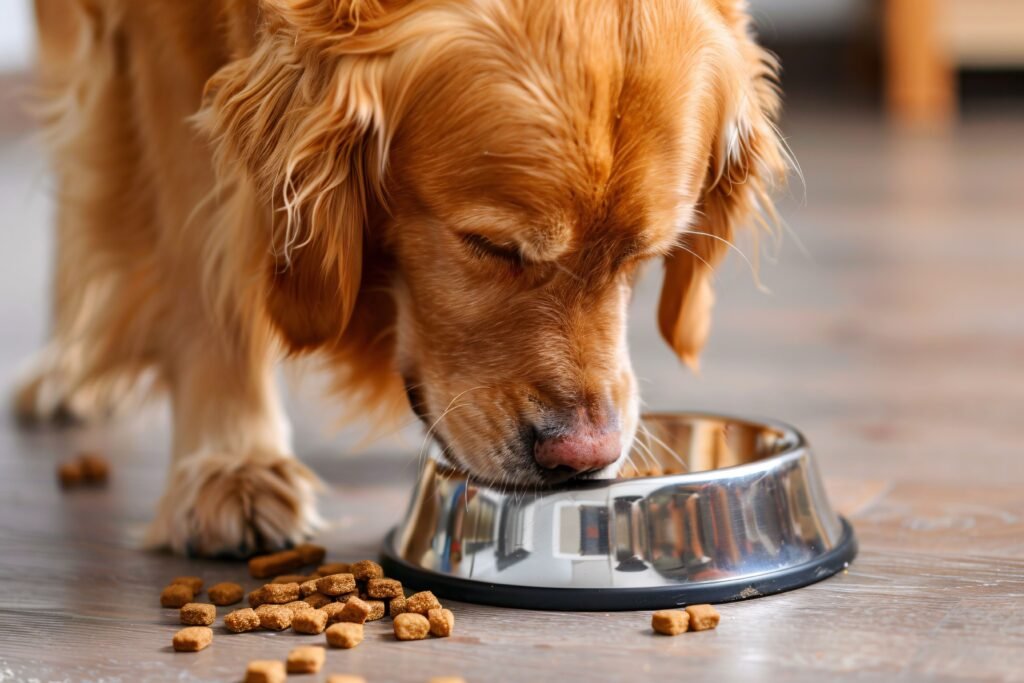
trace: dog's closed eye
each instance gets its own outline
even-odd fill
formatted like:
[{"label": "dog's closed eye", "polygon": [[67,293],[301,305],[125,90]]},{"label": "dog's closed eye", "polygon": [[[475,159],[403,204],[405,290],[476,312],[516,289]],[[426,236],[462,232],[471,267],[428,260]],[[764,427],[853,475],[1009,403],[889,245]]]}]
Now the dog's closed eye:
[{"label": "dog's closed eye", "polygon": [[518,246],[509,244],[500,245],[477,233],[459,233],[459,237],[465,246],[475,255],[482,258],[492,258],[499,259],[513,265],[521,267],[527,264],[527,260]]}]

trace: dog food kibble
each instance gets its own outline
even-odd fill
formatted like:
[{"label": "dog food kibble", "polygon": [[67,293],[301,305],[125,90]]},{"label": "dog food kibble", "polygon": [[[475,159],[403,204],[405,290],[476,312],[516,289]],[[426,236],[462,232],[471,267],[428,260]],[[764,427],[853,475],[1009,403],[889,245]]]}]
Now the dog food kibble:
[{"label": "dog food kibble", "polygon": [[193,592],[196,596],[201,593],[204,583],[202,578],[194,576],[179,576],[171,580],[170,584],[187,585]]},{"label": "dog food kibble", "polygon": [[293,614],[292,623],[292,629],[298,633],[309,634],[320,634],[325,630],[328,620],[328,614],[324,610],[311,608],[307,610]]},{"label": "dog food kibble", "polygon": [[324,559],[326,555],[326,549],[319,545],[306,543],[298,545],[294,549],[299,555],[304,565],[319,565]]},{"label": "dog food kibble", "polygon": [[402,585],[398,580],[383,578],[375,578],[367,581],[367,593],[369,597],[379,599],[391,599],[403,595]]},{"label": "dog food kibble", "polygon": [[287,673],[315,673],[319,672],[323,665],[325,658],[325,652],[324,648],[317,646],[300,646],[292,649],[287,658]]},{"label": "dog food kibble", "polygon": [[373,621],[381,619],[385,616],[387,610],[385,602],[377,600],[365,600],[366,604],[370,606],[370,612],[367,616],[366,621]]},{"label": "dog food kibble", "polygon": [[81,468],[83,478],[86,483],[95,484],[105,484],[109,477],[110,466],[106,459],[95,453],[81,453],[77,459]]},{"label": "dog food kibble", "polygon": [[355,647],[362,642],[364,635],[363,624],[347,623],[336,623],[327,628],[326,633],[326,639],[329,645],[333,647],[345,649],[350,649]]},{"label": "dog food kibble", "polygon": [[224,624],[227,629],[234,633],[239,633],[251,631],[260,627],[261,620],[259,615],[252,608],[245,608],[233,611],[224,617]]},{"label": "dog food kibble", "polygon": [[161,606],[167,608],[180,608],[194,599],[194,594],[192,590],[189,586],[181,584],[170,584],[161,591],[160,602]]},{"label": "dog food kibble", "polygon": [[262,593],[262,603],[283,604],[299,600],[300,596],[299,583],[293,583],[269,584],[264,585],[260,590]]},{"label": "dog food kibble", "polygon": [[422,615],[426,615],[431,609],[440,609],[442,606],[432,592],[428,591],[423,591],[410,596],[406,600],[406,611]]},{"label": "dog food kibble", "polygon": [[402,641],[419,640],[426,638],[430,631],[430,625],[429,621],[424,615],[408,612],[399,615],[394,618],[393,625],[394,633],[397,639]]},{"label": "dog food kibble", "polygon": [[353,597],[346,601],[338,616],[339,620],[345,622],[363,624],[374,610],[368,603],[357,597]]},{"label": "dog food kibble", "polygon": [[287,676],[284,663],[280,661],[272,660],[255,660],[248,663],[244,683],[284,683]]},{"label": "dog food kibble", "polygon": [[254,578],[263,579],[296,571],[304,565],[301,554],[296,550],[288,550],[267,555],[255,557],[249,560],[248,565],[250,575]]},{"label": "dog food kibble", "polygon": [[239,584],[230,582],[224,582],[213,585],[209,588],[207,592],[211,602],[215,605],[220,606],[232,605],[241,601],[245,594],[243,588]]},{"label": "dog food kibble", "polygon": [[172,641],[173,649],[180,652],[197,652],[207,647],[212,642],[213,636],[213,631],[209,628],[205,626],[191,626],[179,630],[173,637]]},{"label": "dog food kibble", "polygon": [[340,603],[335,602],[324,605],[321,609],[328,617],[328,625],[342,621],[341,615],[345,607],[345,603]]},{"label": "dog food kibble", "polygon": [[329,563],[319,566],[315,573],[321,577],[333,574],[347,573],[351,573],[351,564],[338,562],[336,563]]},{"label": "dog food kibble", "polygon": [[298,600],[283,604],[283,606],[291,610],[294,616],[302,612],[315,610],[309,603],[302,600]]},{"label": "dog food kibble", "polygon": [[390,616],[394,617],[407,611],[407,602],[405,596],[399,596],[390,600],[388,604],[388,611]]},{"label": "dog food kibble", "polygon": [[180,623],[187,625],[209,626],[214,623],[216,616],[216,608],[213,604],[195,603],[189,603],[180,608]]},{"label": "dog food kibble", "polygon": [[366,683],[366,679],[360,676],[352,675],[333,675],[328,677],[327,683]]},{"label": "dog food kibble", "polygon": [[280,631],[286,629],[291,625],[293,617],[292,610],[282,605],[277,605],[265,604],[256,609],[256,613],[259,617],[260,621],[260,625],[263,629]]},{"label": "dog food kibble", "polygon": [[376,578],[384,578],[384,573],[382,567],[378,564],[370,560],[362,560],[351,565],[351,572],[357,580],[366,581]]},{"label": "dog food kibble", "polygon": [[317,580],[317,588],[319,592],[329,596],[336,596],[354,591],[356,587],[355,579],[353,574],[343,573],[345,574],[336,574],[323,577]]},{"label": "dog food kibble", "polygon": [[654,631],[661,634],[673,636],[686,632],[688,628],[690,617],[687,612],[680,610],[664,610],[655,612],[652,616],[651,625]]},{"label": "dog food kibble", "polygon": [[439,637],[447,637],[452,634],[454,627],[454,614],[448,609],[441,608],[439,609],[432,609],[427,613],[431,636]]},{"label": "dog food kibble", "polygon": [[304,600],[306,602],[314,608],[321,608],[331,603],[331,599],[323,594],[318,592],[315,592],[305,597]]},{"label": "dog food kibble", "polygon": [[684,609],[689,616],[689,630],[698,631],[708,630],[716,628],[720,620],[720,615],[714,607],[708,604],[703,604],[689,606]]},{"label": "dog food kibble", "polygon": [[317,592],[318,592],[317,585],[317,579],[309,579],[300,583],[300,592],[303,597],[307,597]]},{"label": "dog food kibble", "polygon": [[82,482],[84,477],[81,464],[76,460],[59,463],[57,470],[57,477],[62,488],[72,488],[77,486]]}]

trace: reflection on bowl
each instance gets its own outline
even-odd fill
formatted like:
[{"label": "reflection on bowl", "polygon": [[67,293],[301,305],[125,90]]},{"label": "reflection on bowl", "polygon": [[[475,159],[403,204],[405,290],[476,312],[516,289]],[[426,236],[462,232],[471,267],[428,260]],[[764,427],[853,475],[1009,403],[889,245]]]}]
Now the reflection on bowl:
[{"label": "reflection on bowl", "polygon": [[660,608],[674,605],[735,600],[796,588],[826,577],[845,567],[857,551],[851,527],[831,510],[810,449],[798,431],[782,424],[709,415],[672,413],[645,415],[633,457],[619,478],[576,482],[557,489],[540,491],[502,490],[475,484],[463,474],[430,461],[422,472],[405,519],[386,539],[382,557],[390,575],[452,599],[528,608],[595,610]]}]

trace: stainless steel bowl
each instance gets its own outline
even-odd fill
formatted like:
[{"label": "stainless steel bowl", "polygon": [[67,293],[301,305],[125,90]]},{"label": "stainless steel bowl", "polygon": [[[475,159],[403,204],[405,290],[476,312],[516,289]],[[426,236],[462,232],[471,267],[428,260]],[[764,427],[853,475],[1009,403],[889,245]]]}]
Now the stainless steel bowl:
[{"label": "stainless steel bowl", "polygon": [[404,521],[387,536],[382,555],[388,574],[446,597],[473,602],[527,608],[587,610],[650,609],[686,604],[732,601],[784,591],[818,581],[846,567],[857,552],[852,527],[830,508],[811,450],[798,430],[783,424],[698,414],[654,414],[645,416],[629,466],[620,478],[576,482],[557,489],[540,491],[501,490],[475,484],[463,474],[430,461],[423,470]]}]

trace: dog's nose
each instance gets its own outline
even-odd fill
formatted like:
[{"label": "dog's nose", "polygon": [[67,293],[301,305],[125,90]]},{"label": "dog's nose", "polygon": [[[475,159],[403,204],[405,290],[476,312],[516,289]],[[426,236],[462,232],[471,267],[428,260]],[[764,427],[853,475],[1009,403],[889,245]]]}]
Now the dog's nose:
[{"label": "dog's nose", "polygon": [[534,458],[541,467],[550,470],[562,469],[577,474],[601,469],[616,462],[621,453],[621,432],[617,429],[601,429],[589,424],[580,426],[567,431],[562,431],[546,435],[541,431],[534,446]]}]

